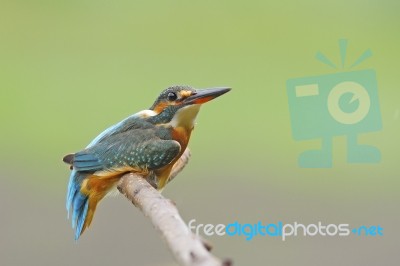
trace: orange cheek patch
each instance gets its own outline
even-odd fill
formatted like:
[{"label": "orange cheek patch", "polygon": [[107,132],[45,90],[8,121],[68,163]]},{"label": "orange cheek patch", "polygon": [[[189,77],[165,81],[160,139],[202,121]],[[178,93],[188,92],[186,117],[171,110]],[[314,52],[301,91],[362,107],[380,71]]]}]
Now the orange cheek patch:
[{"label": "orange cheek patch", "polygon": [[158,114],[162,112],[168,105],[169,104],[165,102],[161,102],[156,105],[158,106],[155,106],[154,111],[155,112]]}]

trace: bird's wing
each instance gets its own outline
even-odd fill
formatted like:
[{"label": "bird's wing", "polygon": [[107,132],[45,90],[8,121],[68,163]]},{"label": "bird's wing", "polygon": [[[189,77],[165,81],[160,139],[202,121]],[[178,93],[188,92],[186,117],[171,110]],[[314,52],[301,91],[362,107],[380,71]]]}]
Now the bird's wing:
[{"label": "bird's wing", "polygon": [[181,147],[177,141],[171,140],[163,140],[153,134],[151,129],[135,129],[112,135],[102,139],[101,141],[73,155],[65,156],[77,171],[86,171],[90,172],[103,171],[119,171],[122,169],[145,169],[152,170],[160,168],[167,165],[179,154]]},{"label": "bird's wing", "polygon": [[116,124],[111,126],[105,130],[94,139],[93,140],[86,148],[88,148],[95,145],[96,144],[113,135],[119,134],[130,130],[136,129],[140,129],[140,128],[144,129],[148,128],[153,127],[153,125],[149,123],[144,121],[143,119],[147,117],[153,116],[155,115],[154,111],[150,110],[144,110],[142,111],[134,114],[126,118],[120,122]]}]

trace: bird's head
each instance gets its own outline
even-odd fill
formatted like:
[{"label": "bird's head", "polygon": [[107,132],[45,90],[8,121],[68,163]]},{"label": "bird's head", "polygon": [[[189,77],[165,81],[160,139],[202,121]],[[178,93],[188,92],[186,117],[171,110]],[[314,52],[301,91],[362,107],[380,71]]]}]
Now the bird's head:
[{"label": "bird's head", "polygon": [[149,109],[155,112],[155,116],[150,119],[157,123],[169,124],[174,127],[183,127],[192,128],[196,117],[201,105],[231,90],[228,88],[217,88],[198,90],[188,86],[172,86],[163,91]]}]

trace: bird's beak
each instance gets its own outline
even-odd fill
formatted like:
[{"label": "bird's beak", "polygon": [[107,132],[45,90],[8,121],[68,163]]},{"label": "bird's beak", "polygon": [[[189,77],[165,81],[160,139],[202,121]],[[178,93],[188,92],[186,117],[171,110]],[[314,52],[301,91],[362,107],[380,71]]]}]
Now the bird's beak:
[{"label": "bird's beak", "polygon": [[188,97],[183,100],[184,104],[190,105],[191,104],[202,104],[207,102],[226,93],[232,89],[230,88],[212,88],[210,89],[196,90],[192,95]]}]

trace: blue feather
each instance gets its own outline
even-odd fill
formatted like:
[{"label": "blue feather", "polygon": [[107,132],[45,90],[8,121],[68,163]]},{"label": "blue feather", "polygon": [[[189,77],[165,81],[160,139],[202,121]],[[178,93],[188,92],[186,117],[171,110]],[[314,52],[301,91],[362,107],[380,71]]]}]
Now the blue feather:
[{"label": "blue feather", "polygon": [[97,157],[96,159],[92,154],[85,153],[83,150],[83,152],[79,152],[75,154],[74,161],[74,162],[79,161],[98,161]]},{"label": "blue feather", "polygon": [[121,132],[121,131],[124,127],[124,125],[128,124],[132,124],[132,119],[133,121],[139,118],[156,115],[155,111],[149,110],[144,110],[142,111],[134,114],[126,118],[118,123],[107,128],[94,139],[92,140],[86,148],[88,148],[92,147],[96,144],[97,144],[106,138],[117,132]]},{"label": "blue feather", "polygon": [[83,210],[81,207],[80,211],[79,216],[77,220],[77,226],[75,229],[75,240],[78,240],[82,232],[83,227],[87,216],[88,207],[89,205],[89,201],[87,197],[86,197],[84,201]]},{"label": "blue feather", "polygon": [[88,197],[80,192],[81,184],[86,175],[79,172],[74,169],[71,173],[69,182],[68,187],[66,203],[66,208],[68,212],[68,219],[70,216],[70,211],[72,211],[72,216],[71,218],[72,226],[75,230],[75,240],[79,240],[78,239],[81,234],[86,217],[89,203]]},{"label": "blue feather", "polygon": [[73,164],[75,168],[79,171],[94,171],[102,169],[103,167],[102,163],[92,154],[88,153],[85,152],[87,151],[82,151],[75,154]]}]

